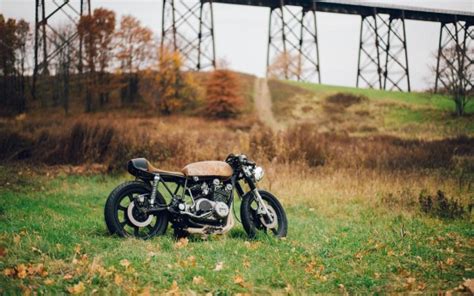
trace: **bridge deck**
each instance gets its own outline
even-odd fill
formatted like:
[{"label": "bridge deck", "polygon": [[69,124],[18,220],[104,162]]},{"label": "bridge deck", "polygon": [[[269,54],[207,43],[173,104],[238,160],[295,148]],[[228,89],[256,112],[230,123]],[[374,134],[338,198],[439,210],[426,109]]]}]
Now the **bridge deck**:
[{"label": "bridge deck", "polygon": [[[375,10],[377,13],[388,14],[398,17],[404,15],[405,19],[439,22],[446,22],[465,21],[474,26],[474,12],[434,9],[418,8],[407,6],[393,5],[377,3],[343,0],[285,0],[284,3],[288,5],[307,7],[313,7],[313,2],[316,6],[317,11],[337,13],[347,14],[366,15],[373,14]],[[245,5],[271,7],[277,7],[281,4],[279,0],[211,0],[215,3],[221,3]]]}]

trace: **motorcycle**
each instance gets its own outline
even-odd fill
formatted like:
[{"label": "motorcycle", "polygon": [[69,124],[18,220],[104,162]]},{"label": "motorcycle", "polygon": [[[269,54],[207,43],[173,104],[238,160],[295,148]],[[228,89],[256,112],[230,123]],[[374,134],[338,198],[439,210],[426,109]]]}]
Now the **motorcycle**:
[{"label": "motorcycle", "polygon": [[[236,155],[230,154],[225,161],[204,161],[187,164],[180,172],[162,170],[155,167],[145,158],[138,158],[128,161],[128,172],[137,178],[133,181],[125,182],[114,189],[110,194],[105,205],[105,222],[110,233],[123,237],[133,236],[139,238],[145,239],[164,234],[171,222],[175,237],[185,237],[191,234],[207,235],[212,234],[224,234],[234,227],[235,220],[233,208],[235,192],[241,200],[240,210],[241,222],[249,238],[254,238],[259,232],[268,233],[280,238],[287,235],[288,223],[284,209],[276,197],[269,192],[258,189],[256,185],[264,176],[264,172],[262,168],[242,154]],[[246,183],[249,189],[246,193],[242,183]]]}]

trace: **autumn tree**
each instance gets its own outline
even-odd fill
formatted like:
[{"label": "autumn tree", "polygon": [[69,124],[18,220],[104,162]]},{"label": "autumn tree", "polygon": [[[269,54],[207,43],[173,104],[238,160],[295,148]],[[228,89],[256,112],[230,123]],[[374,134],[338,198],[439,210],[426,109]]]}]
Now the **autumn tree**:
[{"label": "autumn tree", "polygon": [[69,110],[71,74],[74,70],[74,62],[76,61],[74,53],[74,47],[78,44],[73,41],[71,37],[75,33],[73,28],[69,26],[63,26],[56,30],[57,34],[56,37],[61,42],[56,42],[63,45],[58,48],[58,54],[56,58],[55,87],[54,95],[56,104],[61,103],[62,106],[66,115],[68,114]]},{"label": "autumn tree", "polygon": [[206,112],[208,116],[215,118],[232,118],[238,115],[243,104],[243,100],[239,91],[239,82],[237,76],[229,70],[223,69],[218,69],[213,72],[209,78],[206,90]]},{"label": "autumn tree", "polygon": [[89,112],[93,110],[93,99],[96,93],[99,95],[99,102],[102,107],[108,100],[109,93],[111,89],[110,80],[110,75],[106,72],[112,57],[112,41],[115,29],[115,12],[102,8],[98,8],[90,15],[82,16],[78,24],[78,32],[84,43],[85,55],[86,62],[85,67],[87,72],[86,85],[86,111]]},{"label": "autumn tree", "polygon": [[29,24],[23,20],[17,21],[13,19],[6,20],[0,13],[0,75],[2,75],[0,104],[9,108],[15,108],[18,113],[26,111],[26,92],[25,90],[27,83],[25,75],[26,70],[27,44],[30,40],[30,33]]},{"label": "autumn tree", "polygon": [[159,54],[157,72],[154,76],[154,92],[156,105],[160,112],[167,115],[185,110],[186,108],[190,108],[198,95],[198,88],[189,73],[185,73],[181,70],[182,64],[182,59],[179,53],[171,50],[167,47],[159,48]]},{"label": "autumn tree", "polygon": [[121,71],[125,80],[121,92],[122,103],[130,103],[136,101],[138,96],[139,82],[139,73],[143,66],[147,65],[151,60],[153,56],[153,34],[150,29],[141,25],[140,21],[129,15],[121,18],[120,27],[116,34],[117,50],[116,56],[119,62]]}]

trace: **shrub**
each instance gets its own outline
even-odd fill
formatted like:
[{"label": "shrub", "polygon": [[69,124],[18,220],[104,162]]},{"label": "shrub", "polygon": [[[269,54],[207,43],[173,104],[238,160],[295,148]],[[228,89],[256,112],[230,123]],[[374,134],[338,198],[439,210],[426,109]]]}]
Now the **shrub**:
[{"label": "shrub", "polygon": [[364,102],[368,100],[366,96],[360,95],[355,95],[348,93],[336,93],[336,94],[329,96],[326,98],[326,102],[331,104],[341,106],[339,107],[346,108],[352,106],[350,105],[358,104]]},{"label": "shrub", "polygon": [[450,219],[463,218],[466,212],[462,204],[458,201],[453,198],[446,197],[445,193],[439,190],[436,195],[437,196],[432,196],[423,192],[420,193],[419,198],[419,204],[422,211],[433,216],[445,219]]},{"label": "shrub", "polygon": [[215,118],[235,118],[239,114],[243,104],[243,100],[239,93],[239,82],[237,76],[228,70],[221,69],[213,72],[208,81],[206,94],[207,106],[206,112],[208,116]]}]

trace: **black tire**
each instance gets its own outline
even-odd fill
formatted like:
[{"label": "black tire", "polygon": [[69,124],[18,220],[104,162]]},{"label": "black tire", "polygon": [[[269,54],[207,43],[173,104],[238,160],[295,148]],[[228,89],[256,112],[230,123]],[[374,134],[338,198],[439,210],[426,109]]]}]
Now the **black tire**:
[{"label": "black tire", "polygon": [[[157,235],[163,235],[166,231],[168,224],[168,211],[163,211],[156,215],[155,214],[152,221],[147,227],[139,227],[133,224],[128,217],[127,211],[128,207],[123,205],[126,204],[130,205],[133,199],[134,195],[145,194],[152,192],[150,186],[142,182],[136,181],[130,181],[122,184],[115,188],[110,194],[105,205],[104,211],[105,221],[110,234],[115,234],[121,237],[127,237],[132,236],[143,239],[147,239]],[[155,202],[159,204],[166,204],[165,198],[157,191]],[[120,219],[121,211],[123,215],[122,219]]]},{"label": "black tire", "polygon": [[[266,233],[267,228],[264,226],[260,220],[255,207],[257,203],[253,193],[249,191],[243,198],[241,205],[241,218],[243,226],[248,235],[249,238],[255,238],[258,232],[261,231]],[[275,236],[279,238],[286,237],[288,228],[288,224],[286,214],[282,206],[275,196],[268,192],[267,191],[259,190],[259,193],[264,201],[267,205],[272,207],[276,213],[278,226],[276,228],[271,229],[271,231]]]}]

